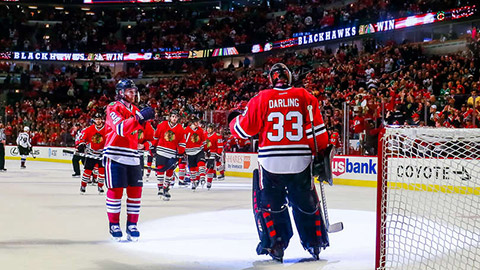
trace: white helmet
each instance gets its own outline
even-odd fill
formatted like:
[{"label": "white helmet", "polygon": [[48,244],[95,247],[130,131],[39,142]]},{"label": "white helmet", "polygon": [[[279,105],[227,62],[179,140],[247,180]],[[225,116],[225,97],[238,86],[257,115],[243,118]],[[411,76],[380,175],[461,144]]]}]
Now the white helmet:
[{"label": "white helmet", "polygon": [[30,130],[31,129],[27,126],[24,127],[24,132],[29,132]]}]

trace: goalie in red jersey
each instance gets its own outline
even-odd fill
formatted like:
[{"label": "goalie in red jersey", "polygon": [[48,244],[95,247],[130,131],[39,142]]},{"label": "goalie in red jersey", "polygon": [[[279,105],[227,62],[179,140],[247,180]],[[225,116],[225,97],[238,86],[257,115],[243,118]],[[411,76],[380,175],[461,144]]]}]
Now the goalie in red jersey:
[{"label": "goalie in red jersey", "polygon": [[140,111],[134,104],[138,101],[138,90],[133,81],[127,79],[118,81],[116,88],[116,101],[111,103],[107,106],[106,125],[106,139],[104,153],[104,162],[106,173],[106,185],[108,189],[107,194],[106,202],[110,233],[114,240],[120,241],[123,235],[119,224],[122,198],[125,188],[127,195],[127,226],[126,231],[128,240],[133,241],[137,241],[140,234],[137,227],[140,209],[140,205],[143,185],[142,178],[142,169],[140,166],[140,156],[138,152],[138,143],[139,138],[138,133],[140,129],[144,129],[147,121],[155,118],[155,111],[148,106]]},{"label": "goalie in red jersey", "polygon": [[[273,88],[264,90],[250,100],[242,115],[236,116],[230,123],[230,130],[234,136],[244,139],[259,134],[259,149],[258,153],[259,169],[254,171],[253,196],[254,211],[260,242],[257,248],[257,254],[269,254],[274,260],[283,261],[283,256],[293,232],[287,207],[291,205],[294,218],[303,248],[310,252],[315,259],[319,259],[320,248],[326,248],[329,244],[326,228],[322,216],[320,204],[313,180],[312,173],[312,164],[315,148],[312,139],[315,135],[318,149],[325,149],[328,144],[328,137],[319,108],[318,100],[304,88],[296,88],[291,86],[292,75],[287,67],[283,64],[277,62],[272,68],[269,75]],[[308,106],[313,106],[313,119],[309,118]],[[311,123],[312,119],[315,127],[312,131]]]}]

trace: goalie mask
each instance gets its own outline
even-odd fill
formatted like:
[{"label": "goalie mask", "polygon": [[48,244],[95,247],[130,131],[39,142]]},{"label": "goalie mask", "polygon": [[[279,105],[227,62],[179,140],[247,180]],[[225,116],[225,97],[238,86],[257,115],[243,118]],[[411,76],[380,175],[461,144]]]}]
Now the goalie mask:
[{"label": "goalie mask", "polygon": [[129,79],[122,79],[117,83],[116,88],[116,99],[119,100],[124,100],[130,103],[136,103],[140,101],[140,97],[139,94],[138,89],[133,81]]},{"label": "goalie mask", "polygon": [[291,87],[292,79],[292,75],[290,71],[286,65],[282,63],[275,63],[271,68],[269,74],[269,79],[271,83],[274,88],[287,88]]}]

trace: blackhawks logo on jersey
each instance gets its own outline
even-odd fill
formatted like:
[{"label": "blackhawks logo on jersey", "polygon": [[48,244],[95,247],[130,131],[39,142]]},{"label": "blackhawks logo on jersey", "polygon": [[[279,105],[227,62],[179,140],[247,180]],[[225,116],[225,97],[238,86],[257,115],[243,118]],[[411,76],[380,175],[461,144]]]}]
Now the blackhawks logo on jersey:
[{"label": "blackhawks logo on jersey", "polygon": [[191,137],[191,142],[196,143],[200,141],[200,138],[198,134],[194,133],[193,133]]},{"label": "blackhawks logo on jersey", "polygon": [[212,145],[211,141],[208,139],[207,138],[206,143],[207,148],[210,148]]},{"label": "blackhawks logo on jersey", "polygon": [[138,140],[141,141],[142,141],[144,137],[144,133],[143,130],[139,129],[141,130],[138,130]]},{"label": "blackhawks logo on jersey", "polygon": [[96,133],[96,134],[92,136],[92,142],[95,144],[99,144],[103,142],[103,137],[100,133]]},{"label": "blackhawks logo on jersey", "polygon": [[166,132],[165,132],[164,136],[164,140],[168,142],[174,141],[175,139],[175,133],[173,131],[169,130]]}]

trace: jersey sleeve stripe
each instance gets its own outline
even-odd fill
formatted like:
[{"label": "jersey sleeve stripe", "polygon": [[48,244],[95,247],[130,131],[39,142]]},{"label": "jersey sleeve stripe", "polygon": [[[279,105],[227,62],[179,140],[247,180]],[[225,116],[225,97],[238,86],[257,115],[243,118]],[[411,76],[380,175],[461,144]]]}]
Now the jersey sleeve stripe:
[{"label": "jersey sleeve stripe", "polygon": [[[320,125],[315,126],[315,130],[317,131],[322,128],[326,126],[324,124],[320,124]],[[312,131],[312,129],[310,128],[306,130],[307,133],[311,133]]]},{"label": "jersey sleeve stripe", "polygon": [[239,116],[237,116],[236,120],[234,121],[236,121],[234,126],[235,130],[239,136],[243,139],[248,139],[248,137],[250,137],[242,128],[239,124]]},{"label": "jersey sleeve stripe", "polygon": [[[325,128],[321,130],[316,132],[315,136],[318,136],[324,133],[326,133],[326,129]],[[310,135],[307,136],[308,140],[309,139],[313,137],[311,133]]]},{"label": "jersey sleeve stripe", "polygon": [[116,126],[116,130],[118,135],[122,137],[123,137],[123,122],[122,122]]}]

